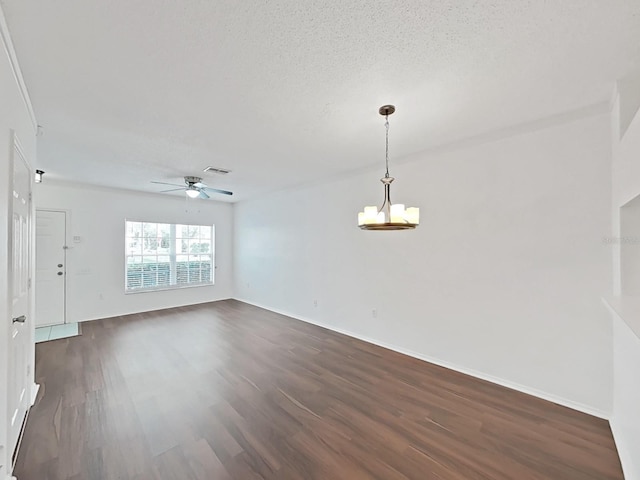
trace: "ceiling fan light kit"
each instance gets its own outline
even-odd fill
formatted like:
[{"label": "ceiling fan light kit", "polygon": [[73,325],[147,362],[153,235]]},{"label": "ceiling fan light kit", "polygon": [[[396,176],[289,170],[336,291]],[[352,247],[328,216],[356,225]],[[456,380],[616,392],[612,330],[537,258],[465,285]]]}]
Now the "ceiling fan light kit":
[{"label": "ceiling fan light kit", "polygon": [[192,188],[190,188],[186,189],[186,195],[191,198],[196,198],[200,196],[200,191],[196,190],[198,189],[194,187]]},{"label": "ceiling fan light kit", "polygon": [[392,105],[385,105],[379,108],[379,114],[385,117],[386,139],[386,172],[384,177],[380,180],[384,186],[384,200],[382,205],[379,210],[376,206],[368,206],[364,207],[364,211],[358,213],[358,226],[364,230],[402,230],[415,229],[419,224],[419,208],[415,207],[405,208],[405,204],[392,204],[390,197],[390,185],[395,179],[389,175],[389,140],[389,127],[388,116],[395,112],[395,107]]}]

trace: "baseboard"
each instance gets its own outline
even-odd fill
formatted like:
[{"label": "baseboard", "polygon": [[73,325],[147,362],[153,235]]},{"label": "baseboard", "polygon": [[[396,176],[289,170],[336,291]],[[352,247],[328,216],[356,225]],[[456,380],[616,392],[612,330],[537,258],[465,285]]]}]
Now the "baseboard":
[{"label": "baseboard", "polygon": [[245,303],[308,323],[328,329],[399,353],[430,363],[450,369],[483,380],[555,403],[589,415],[608,420],[610,417],[610,413],[553,394],[504,379],[433,357],[416,352],[385,342],[358,334],[335,326],[322,323],[312,319],[306,318],[240,298],[235,298],[235,300]]},{"label": "baseboard", "polygon": [[71,321],[65,323],[77,323],[80,325],[85,322],[110,319],[146,313],[158,312],[160,311],[186,307],[200,305],[234,299],[233,297],[225,297],[223,298],[218,298],[211,300],[209,299],[192,303],[169,306],[160,308],[154,308],[145,310],[126,312],[118,314],[108,314],[108,316],[92,317],[88,317],[78,320]]}]

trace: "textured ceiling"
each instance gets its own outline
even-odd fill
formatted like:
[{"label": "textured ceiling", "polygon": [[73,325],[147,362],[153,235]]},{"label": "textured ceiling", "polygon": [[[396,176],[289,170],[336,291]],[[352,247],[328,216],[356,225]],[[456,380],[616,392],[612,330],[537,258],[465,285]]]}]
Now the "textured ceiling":
[{"label": "textured ceiling", "polygon": [[208,164],[234,170],[227,176],[204,175],[209,185],[236,191],[235,200],[369,166],[383,166],[384,129],[376,108],[385,103],[394,103],[399,110],[391,119],[391,159],[449,142],[608,100],[615,80],[640,64],[640,2],[636,0],[476,0],[312,1],[290,0],[249,1],[171,0],[0,0],[42,131],[37,165],[54,178],[149,191],[159,190],[149,181],[179,181],[183,175],[198,175]]}]

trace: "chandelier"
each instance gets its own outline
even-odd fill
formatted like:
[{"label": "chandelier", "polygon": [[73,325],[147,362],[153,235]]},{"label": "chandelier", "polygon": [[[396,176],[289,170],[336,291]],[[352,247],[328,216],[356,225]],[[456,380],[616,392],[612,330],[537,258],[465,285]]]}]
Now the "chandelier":
[{"label": "chandelier", "polygon": [[389,175],[389,125],[388,116],[395,112],[395,107],[392,105],[387,105],[380,107],[379,114],[385,117],[386,139],[386,172],[384,177],[380,180],[384,186],[384,200],[382,205],[379,210],[376,206],[365,206],[364,211],[358,213],[358,224],[361,229],[366,230],[398,230],[415,229],[419,222],[419,208],[415,207],[405,208],[405,204],[392,204],[390,197],[390,185],[395,179]]}]

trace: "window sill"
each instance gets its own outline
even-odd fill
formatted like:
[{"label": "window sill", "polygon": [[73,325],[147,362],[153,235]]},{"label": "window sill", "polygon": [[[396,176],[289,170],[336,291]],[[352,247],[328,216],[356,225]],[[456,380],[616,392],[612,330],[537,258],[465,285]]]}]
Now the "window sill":
[{"label": "window sill", "polygon": [[191,284],[185,285],[164,287],[150,288],[144,288],[132,290],[125,290],[125,295],[132,295],[144,293],[161,292],[194,288],[212,286],[214,286],[214,282],[209,282],[205,283]]}]

